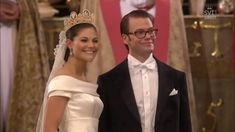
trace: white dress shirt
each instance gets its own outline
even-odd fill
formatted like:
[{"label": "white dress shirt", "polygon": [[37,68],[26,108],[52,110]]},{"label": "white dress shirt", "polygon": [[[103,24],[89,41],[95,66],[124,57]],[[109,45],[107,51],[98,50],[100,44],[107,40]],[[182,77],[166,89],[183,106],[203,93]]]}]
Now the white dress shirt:
[{"label": "white dress shirt", "polygon": [[158,75],[157,64],[152,54],[149,57],[144,63],[142,63],[135,58],[129,54],[128,55],[128,66],[133,89],[140,117],[141,121],[142,132],[155,132],[154,128],[155,124],[155,119],[157,103],[158,91]]}]

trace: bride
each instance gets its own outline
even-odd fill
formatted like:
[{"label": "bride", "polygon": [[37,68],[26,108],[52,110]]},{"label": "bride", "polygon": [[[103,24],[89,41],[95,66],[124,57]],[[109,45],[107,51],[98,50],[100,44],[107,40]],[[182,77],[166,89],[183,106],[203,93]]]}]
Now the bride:
[{"label": "bride", "polygon": [[98,132],[98,120],[103,108],[103,104],[99,98],[99,96],[96,92],[97,84],[93,84],[89,82],[86,76],[86,67],[87,63],[92,61],[95,57],[99,47],[99,43],[98,36],[96,28],[93,23],[94,21],[94,16],[88,10],[84,10],[80,13],[72,12],[69,18],[64,21],[64,31],[61,31],[60,36],[60,40],[59,44],[56,49],[55,54],[55,60],[52,71],[50,75],[44,97],[43,105],[39,117],[36,132]]}]

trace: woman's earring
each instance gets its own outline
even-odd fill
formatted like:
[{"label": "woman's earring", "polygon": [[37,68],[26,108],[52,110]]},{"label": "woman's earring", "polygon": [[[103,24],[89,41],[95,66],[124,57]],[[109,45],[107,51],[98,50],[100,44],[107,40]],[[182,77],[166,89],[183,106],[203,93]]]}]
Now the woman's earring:
[{"label": "woman's earring", "polygon": [[70,56],[73,56],[73,50],[74,49],[70,48]]}]

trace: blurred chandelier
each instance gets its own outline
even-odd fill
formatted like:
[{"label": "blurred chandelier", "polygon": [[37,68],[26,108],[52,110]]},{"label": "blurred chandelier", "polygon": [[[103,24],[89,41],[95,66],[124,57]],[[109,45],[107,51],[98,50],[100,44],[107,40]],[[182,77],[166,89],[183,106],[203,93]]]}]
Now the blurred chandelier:
[{"label": "blurred chandelier", "polygon": [[220,0],[218,4],[218,9],[219,13],[224,14],[228,14],[233,12],[234,8],[234,0]]}]

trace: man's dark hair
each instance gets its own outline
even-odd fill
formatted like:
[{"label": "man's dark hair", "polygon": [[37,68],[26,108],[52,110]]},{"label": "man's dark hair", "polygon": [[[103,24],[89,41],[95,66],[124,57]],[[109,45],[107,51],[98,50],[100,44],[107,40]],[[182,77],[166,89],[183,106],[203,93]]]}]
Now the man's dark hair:
[{"label": "man's dark hair", "polygon": [[154,19],[153,16],[145,11],[141,10],[134,10],[124,16],[121,21],[120,25],[120,29],[121,35],[124,34],[128,34],[129,30],[129,19],[132,18],[148,18],[150,19],[152,23],[154,23]]}]

